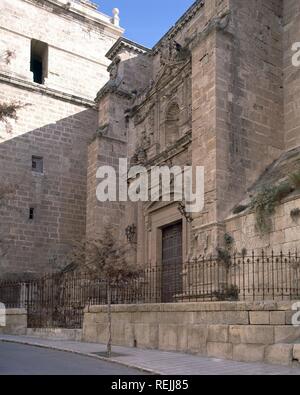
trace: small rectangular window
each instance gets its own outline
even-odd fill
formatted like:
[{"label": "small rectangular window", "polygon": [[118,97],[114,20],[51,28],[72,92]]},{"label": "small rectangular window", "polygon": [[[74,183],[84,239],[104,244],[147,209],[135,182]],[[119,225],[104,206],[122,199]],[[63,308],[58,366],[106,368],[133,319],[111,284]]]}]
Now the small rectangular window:
[{"label": "small rectangular window", "polygon": [[40,84],[45,84],[45,79],[48,75],[48,46],[47,44],[37,40],[31,40],[31,51],[30,66],[30,70],[33,74],[33,82]]},{"label": "small rectangular window", "polygon": [[33,220],[34,218],[34,208],[30,208],[29,211],[29,220]]},{"label": "small rectangular window", "polygon": [[36,156],[32,156],[32,171],[37,173],[41,173],[42,174],[44,170],[43,165],[43,158],[41,157]]}]

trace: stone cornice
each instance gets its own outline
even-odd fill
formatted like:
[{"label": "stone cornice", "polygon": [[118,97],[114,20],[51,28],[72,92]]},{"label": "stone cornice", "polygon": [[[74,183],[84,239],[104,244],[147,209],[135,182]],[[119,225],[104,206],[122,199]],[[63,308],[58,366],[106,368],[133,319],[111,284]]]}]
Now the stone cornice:
[{"label": "stone cornice", "polygon": [[175,24],[158,42],[153,48],[153,54],[157,53],[161,44],[162,44],[164,40],[173,38],[180,31],[186,26],[186,24],[190,22],[201,8],[203,8],[205,4],[205,0],[196,0],[195,2],[183,15]]},{"label": "stone cornice", "polygon": [[118,39],[118,40],[108,52],[106,55],[107,59],[113,60],[123,48],[125,48],[140,54],[147,54],[151,53],[151,49],[127,39],[122,37]]},{"label": "stone cornice", "polygon": [[105,139],[109,141],[113,141],[121,144],[124,145],[125,145],[129,143],[125,140],[123,140],[119,138],[113,136],[107,135],[103,135],[99,136],[96,136],[96,138],[101,139]]},{"label": "stone cornice", "polygon": [[155,165],[155,166],[160,165],[169,160],[173,158],[183,151],[191,144],[192,140],[192,133],[191,131],[187,133],[182,137],[172,146],[168,148],[164,151],[157,155],[153,158],[145,163],[145,166],[148,168]]},{"label": "stone cornice", "polygon": [[119,36],[124,33],[124,29],[117,26],[112,23],[112,18],[107,15],[102,13],[95,8],[90,6],[85,5],[79,2],[67,0],[22,0],[28,3],[34,4],[35,6],[44,7],[54,6],[58,7],[65,12],[59,14],[62,16],[70,16],[81,21],[84,21],[100,25],[109,29],[113,31],[115,35]]},{"label": "stone cornice", "polygon": [[48,96],[52,97],[56,99],[69,102],[86,107],[95,107],[94,101],[78,96],[70,94],[60,91],[41,85],[28,81],[22,79],[14,76],[8,75],[0,71],[0,82],[12,85],[22,89]]},{"label": "stone cornice", "polygon": [[113,80],[110,80],[98,93],[95,99],[95,102],[98,103],[105,95],[110,94],[114,94],[127,99],[129,100],[132,99],[133,96],[128,92],[119,87],[119,84],[115,83],[117,82]]}]

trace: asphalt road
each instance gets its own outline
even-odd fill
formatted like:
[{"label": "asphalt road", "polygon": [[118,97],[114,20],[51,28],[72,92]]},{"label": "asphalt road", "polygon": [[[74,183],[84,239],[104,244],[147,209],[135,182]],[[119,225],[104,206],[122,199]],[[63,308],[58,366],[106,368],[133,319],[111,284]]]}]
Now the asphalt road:
[{"label": "asphalt road", "polygon": [[137,370],[95,359],[70,353],[62,352],[24,345],[10,343],[0,342],[0,375],[142,375],[143,373]]}]

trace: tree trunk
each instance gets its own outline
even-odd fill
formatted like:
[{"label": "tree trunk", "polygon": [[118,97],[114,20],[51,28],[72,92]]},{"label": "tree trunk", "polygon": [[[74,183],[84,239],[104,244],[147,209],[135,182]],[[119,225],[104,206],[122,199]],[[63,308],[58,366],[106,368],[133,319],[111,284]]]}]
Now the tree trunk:
[{"label": "tree trunk", "polygon": [[112,321],[111,302],[111,287],[109,283],[107,286],[107,295],[108,313],[108,337],[107,350],[107,354],[108,358],[111,358],[112,352]]}]

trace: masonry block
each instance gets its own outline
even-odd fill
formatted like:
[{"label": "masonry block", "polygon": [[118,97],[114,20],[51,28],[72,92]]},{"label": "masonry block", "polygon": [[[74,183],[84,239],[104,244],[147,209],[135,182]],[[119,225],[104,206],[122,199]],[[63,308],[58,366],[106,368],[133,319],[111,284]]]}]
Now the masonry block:
[{"label": "masonry block", "polygon": [[300,340],[300,327],[286,326],[276,326],[275,329],[275,343],[286,343],[293,342],[299,340]]},{"label": "masonry block", "polygon": [[296,361],[300,362],[300,344],[294,344],[293,349],[293,359]]},{"label": "masonry block", "polygon": [[254,311],[256,312],[251,312],[249,313],[250,319],[250,324],[253,325],[269,325],[270,323],[270,312],[268,311]]},{"label": "masonry block", "polygon": [[211,357],[223,359],[227,359],[231,360],[233,357],[233,345],[229,343],[212,342],[208,342],[207,345],[207,353],[208,357]]},{"label": "masonry block", "polygon": [[189,325],[188,330],[188,342],[187,347],[189,352],[204,355],[206,355],[207,351],[207,347],[206,347],[208,336],[208,326],[206,325]]},{"label": "masonry block", "polygon": [[271,311],[270,314],[270,324],[273,325],[285,325],[286,323],[286,319],[285,314],[286,316],[285,312],[279,311]]},{"label": "masonry block", "polygon": [[274,328],[271,326],[266,326],[260,325],[262,326],[230,326],[229,331],[229,341],[234,344],[265,344],[265,345],[274,343]]},{"label": "masonry block", "polygon": [[264,360],[264,354],[265,348],[266,346],[259,344],[237,344],[233,345],[233,359],[238,361],[245,362],[263,362]]},{"label": "masonry block", "polygon": [[186,326],[182,325],[169,324],[159,324],[158,335],[158,339],[159,349],[169,351],[182,351],[187,349],[187,333]]},{"label": "masonry block", "polygon": [[158,335],[159,333],[158,324],[155,323],[151,324],[144,324],[140,323],[138,324],[134,324],[133,332],[134,340],[137,342],[135,343],[137,347],[154,349],[158,348],[159,340]]},{"label": "masonry block", "polygon": [[228,342],[229,338],[229,326],[227,325],[209,325],[208,328],[208,341],[211,342],[219,342],[224,343]]},{"label": "masonry block", "polygon": [[291,344],[277,344],[270,346],[266,347],[265,354],[265,360],[267,363],[283,365],[287,365],[288,366],[292,364],[293,356],[293,345]]},{"label": "masonry block", "polygon": [[196,312],[194,315],[194,322],[198,324],[217,325],[223,324],[224,325],[249,325],[249,316],[247,311],[214,311],[210,312],[209,310],[205,312]]}]

